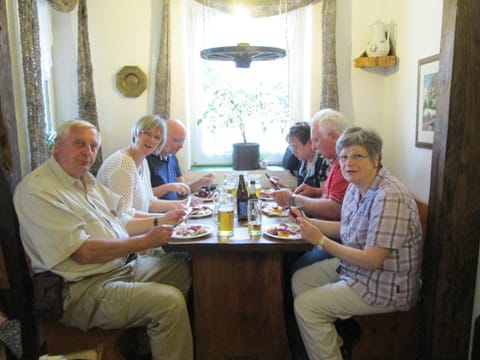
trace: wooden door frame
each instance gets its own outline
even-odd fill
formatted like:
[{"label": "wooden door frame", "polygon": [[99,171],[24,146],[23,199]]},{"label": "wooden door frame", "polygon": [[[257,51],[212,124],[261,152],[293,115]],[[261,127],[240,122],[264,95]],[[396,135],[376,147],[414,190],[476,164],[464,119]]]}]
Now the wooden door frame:
[{"label": "wooden door frame", "polygon": [[423,280],[424,280],[422,309],[423,359],[467,359],[468,355],[475,291],[480,234],[480,196],[479,171],[480,143],[477,138],[480,131],[478,91],[480,80],[480,27],[476,26],[480,12],[480,2],[476,0],[444,0],[440,57],[440,89],[432,157],[431,181],[427,237],[424,252]]}]

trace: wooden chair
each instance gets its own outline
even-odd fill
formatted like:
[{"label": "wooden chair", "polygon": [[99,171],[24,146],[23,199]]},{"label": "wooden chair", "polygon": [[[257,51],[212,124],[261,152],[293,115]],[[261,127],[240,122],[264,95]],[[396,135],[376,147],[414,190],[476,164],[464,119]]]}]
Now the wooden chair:
[{"label": "wooden chair", "polygon": [[[33,296],[32,275],[29,259],[24,251],[19,234],[18,221],[14,208],[9,183],[0,175],[0,217],[2,221],[0,225],[0,302],[9,317],[19,319],[22,325],[23,359],[38,359],[39,353],[38,345],[44,340],[37,332],[37,323],[33,314]],[[46,322],[43,331],[48,354],[67,354],[92,349],[96,351],[99,358],[110,360],[119,360],[124,359],[115,347],[115,342],[122,332],[118,330],[107,330],[95,329],[84,332],[76,328],[67,327],[57,322]]]},{"label": "wooden chair", "polygon": [[[352,360],[402,360],[417,359],[419,346],[420,304],[419,301],[414,308],[408,311],[399,311],[390,313],[361,316],[353,316],[360,326],[362,333],[359,343],[354,346],[352,353]],[[428,205],[417,200],[417,205],[422,226],[423,238],[425,241],[427,227]]]},{"label": "wooden chair", "polygon": [[[48,355],[65,355],[83,352],[88,350],[97,352],[97,359],[110,360],[123,360],[124,358],[117,349],[116,342],[123,331],[119,330],[90,329],[85,332],[78,328],[66,326],[57,321],[49,320],[42,322],[43,328],[43,336],[40,340],[44,342]],[[31,269],[30,260],[27,254],[24,253],[27,265],[31,278],[33,278],[33,273]]]}]

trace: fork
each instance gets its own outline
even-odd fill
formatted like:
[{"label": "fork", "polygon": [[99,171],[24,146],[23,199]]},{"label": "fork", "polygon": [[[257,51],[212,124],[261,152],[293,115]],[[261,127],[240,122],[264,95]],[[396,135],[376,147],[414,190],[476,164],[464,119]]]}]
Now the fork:
[{"label": "fork", "polygon": [[174,227],[178,226],[179,225],[185,225],[187,222],[189,218],[191,211],[190,205],[192,201],[193,195],[189,194],[185,205],[186,209],[186,213],[183,218],[181,222],[177,223]]}]

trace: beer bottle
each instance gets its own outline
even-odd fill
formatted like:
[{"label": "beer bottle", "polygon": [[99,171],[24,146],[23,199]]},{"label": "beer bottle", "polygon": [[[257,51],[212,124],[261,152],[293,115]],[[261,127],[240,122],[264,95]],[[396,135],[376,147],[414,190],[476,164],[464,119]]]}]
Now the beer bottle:
[{"label": "beer bottle", "polygon": [[256,184],[255,180],[250,180],[249,191],[249,199],[258,200],[257,196],[256,195]]},{"label": "beer bottle", "polygon": [[237,190],[237,214],[238,220],[247,220],[247,208],[249,196],[248,193],[244,178],[244,175],[240,174],[239,179]]}]

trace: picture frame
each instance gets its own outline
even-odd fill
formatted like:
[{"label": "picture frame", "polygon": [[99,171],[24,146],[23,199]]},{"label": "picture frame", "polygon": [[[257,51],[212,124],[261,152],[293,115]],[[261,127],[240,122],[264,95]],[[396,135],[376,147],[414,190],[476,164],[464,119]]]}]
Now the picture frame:
[{"label": "picture frame", "polygon": [[437,112],[437,103],[439,88],[438,71],[439,73],[439,54],[420,59],[418,63],[417,96],[416,136],[415,147],[426,148],[432,148],[433,145],[434,131]]}]

